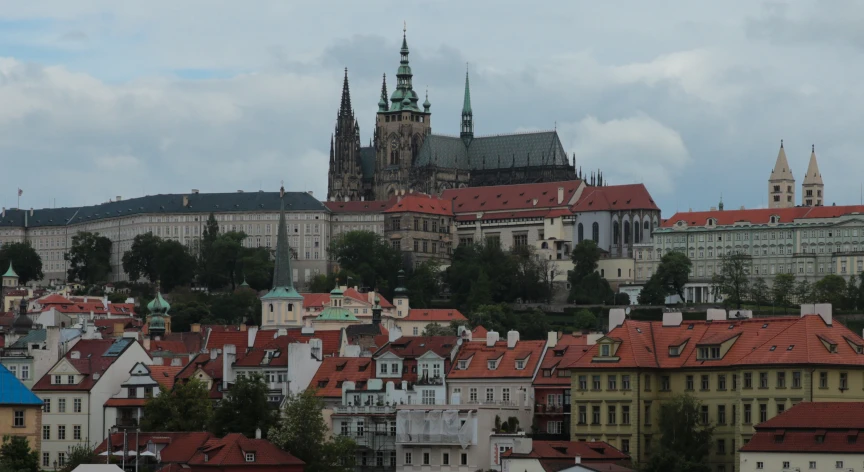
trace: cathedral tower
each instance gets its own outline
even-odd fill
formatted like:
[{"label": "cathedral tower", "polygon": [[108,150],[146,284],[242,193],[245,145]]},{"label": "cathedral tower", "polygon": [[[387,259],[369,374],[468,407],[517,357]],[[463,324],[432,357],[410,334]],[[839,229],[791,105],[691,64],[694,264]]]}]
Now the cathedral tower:
[{"label": "cathedral tower", "polygon": [[428,95],[422,111],[418,106],[419,96],[413,89],[413,76],[409,61],[409,52],[405,30],[403,27],[403,40],[400,52],[400,64],[397,70],[397,85],[390,98],[389,108],[386,102],[386,82],[382,87],[382,96],[377,114],[374,141],[376,152],[376,159],[374,183],[374,195],[376,200],[384,200],[400,191],[408,191],[409,174],[425,138],[431,131],[431,115]]},{"label": "cathedral tower", "polygon": [[805,206],[824,206],[824,184],[818,166],[817,159],[815,153],[815,144],[811,148],[811,153],[807,171],[802,186],[802,204]]},{"label": "cathedral tower", "polygon": [[360,158],[360,138],[359,127],[351,105],[348,77],[346,67],[345,72],[340,108],[337,114],[335,133],[331,136],[329,169],[328,176],[328,191],[327,200],[332,201],[360,200],[363,195],[363,179],[362,166]]},{"label": "cathedral tower", "polygon": [[470,94],[469,77],[468,72],[466,69],[465,86],[463,102],[463,107],[461,117],[460,138],[462,139],[466,146],[469,145],[474,136],[473,117],[473,113],[471,107]]},{"label": "cathedral tower", "polygon": [[782,139],[781,141],[780,148],[775,165],[769,178],[768,184],[769,190],[769,208],[786,208],[795,206],[795,180],[787,160]]}]

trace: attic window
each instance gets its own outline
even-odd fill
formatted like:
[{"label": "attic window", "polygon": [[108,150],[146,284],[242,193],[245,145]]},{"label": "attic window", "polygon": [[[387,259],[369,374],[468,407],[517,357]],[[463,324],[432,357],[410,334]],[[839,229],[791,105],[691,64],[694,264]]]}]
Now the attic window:
[{"label": "attic window", "polygon": [[340,380],[341,381],[337,381],[336,386],[336,388],[341,388],[343,384],[344,381]]},{"label": "attic window", "polygon": [[495,360],[491,360],[487,361],[487,366],[489,370],[495,370],[497,365],[497,361]]},{"label": "attic window", "polygon": [[792,351],[794,347],[794,345],[789,345],[787,349],[787,351]]},{"label": "attic window", "polygon": [[690,325],[689,323],[687,329],[690,330],[694,329],[694,324],[691,323]]},{"label": "attic window", "polygon": [[636,330],[637,332],[641,334],[642,332],[641,328],[637,327]]},{"label": "attic window", "polygon": [[358,369],[359,372],[365,372],[369,364],[367,363],[368,364],[361,365]]},{"label": "attic window", "polygon": [[697,353],[697,360],[704,360],[721,359],[721,351],[719,345],[711,345],[709,346],[699,346]]},{"label": "attic window", "polygon": [[336,371],[343,371],[346,364],[344,363],[340,364],[339,363],[336,367]]},{"label": "attic window", "polygon": [[611,354],[611,348],[610,344],[606,343],[605,343],[601,345],[601,356],[606,357],[610,356]]},{"label": "attic window", "polygon": [[458,362],[458,366],[459,370],[466,370],[467,368],[467,361],[465,360],[459,360]]},{"label": "attic window", "polygon": [[772,345],[769,349],[769,351],[773,351],[772,352],[776,350],[776,345]]},{"label": "attic window", "polygon": [[762,325],[762,329],[764,329],[768,327],[768,323],[766,323]]},{"label": "attic window", "polygon": [[672,357],[678,357],[680,354],[679,350],[679,346],[669,346],[669,356]]},{"label": "attic window", "polygon": [[516,360],[515,367],[518,370],[524,370],[525,361],[523,360]]},{"label": "attic window", "polygon": [[328,380],[323,380],[319,381],[318,384],[317,384],[319,388],[323,388],[327,386],[328,382]]},{"label": "attic window", "polygon": [[730,324],[728,328],[729,329],[731,330],[732,328],[733,330],[735,325],[734,324]]},{"label": "attic window", "polygon": [[255,460],[255,454],[250,452],[246,452],[248,453],[245,453],[245,461],[248,462],[254,462]]}]

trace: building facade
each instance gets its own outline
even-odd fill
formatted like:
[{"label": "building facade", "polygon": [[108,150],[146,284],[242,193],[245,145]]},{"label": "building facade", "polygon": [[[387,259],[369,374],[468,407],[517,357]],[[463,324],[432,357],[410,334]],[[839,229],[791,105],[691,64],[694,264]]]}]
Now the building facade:
[{"label": "building facade", "polygon": [[4,367],[0,365],[0,403],[0,437],[13,436],[24,437],[28,442],[32,450],[40,450],[42,438],[42,411],[43,401],[35,395],[11,372]]},{"label": "building facade", "polygon": [[455,231],[451,201],[447,199],[428,195],[409,194],[398,197],[390,208],[385,211],[385,237],[392,247],[401,251],[403,256],[403,266],[412,268],[427,261],[433,260],[447,264],[451,258]]}]

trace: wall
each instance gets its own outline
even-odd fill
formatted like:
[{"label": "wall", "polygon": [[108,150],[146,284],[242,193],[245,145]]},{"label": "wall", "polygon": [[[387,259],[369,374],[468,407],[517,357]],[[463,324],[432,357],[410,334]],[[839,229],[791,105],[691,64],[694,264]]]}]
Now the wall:
[{"label": "wall", "polygon": [[[864,459],[864,454],[846,453],[776,453],[749,452],[740,454],[739,471],[744,472],[792,470],[797,469],[801,471],[810,470],[826,471],[831,470],[843,471],[848,470],[857,470]],[[783,469],[783,462],[789,462],[789,469]],[[757,470],[757,465],[760,461],[764,467]],[[815,469],[810,467],[810,463],[815,461]],[[842,462],[842,466],[838,467],[838,462]]]},{"label": "wall", "polygon": [[315,359],[312,355],[312,346],[307,343],[293,343],[288,345],[288,371],[289,389],[292,394],[298,394],[305,390],[309,385],[311,381],[321,364],[321,360]]},{"label": "wall", "polygon": [[[42,410],[41,406],[10,405],[4,405],[0,407],[0,439],[6,435],[17,436],[22,436],[28,439],[31,449],[39,451],[41,444],[42,416]],[[14,427],[14,411],[25,411],[25,427]]]},{"label": "wall", "polygon": [[140,362],[146,365],[152,365],[152,361],[139,343],[133,342],[122,354],[105,372],[91,390],[91,405],[92,413],[90,420],[91,442],[99,443],[107,436],[108,430],[112,426],[103,421],[104,403],[119,391],[122,384],[128,380],[129,373],[136,364]]}]

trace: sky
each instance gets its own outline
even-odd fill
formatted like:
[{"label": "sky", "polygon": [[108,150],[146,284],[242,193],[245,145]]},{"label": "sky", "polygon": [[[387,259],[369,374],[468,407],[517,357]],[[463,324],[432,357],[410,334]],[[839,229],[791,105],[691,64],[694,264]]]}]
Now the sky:
[{"label": "sky", "polygon": [[644,183],[667,218],[677,211],[709,209],[722,198],[727,209],[765,207],[768,179],[782,139],[799,187],[814,144],[825,186],[826,204],[858,204],[864,179],[863,149],[864,3],[853,0],[783,1],[728,0],[721,2],[614,0],[510,1],[304,1],[152,0],[145,2],[42,0],[35,2],[0,0],[0,205],[15,208],[20,187],[22,208],[97,204],[111,199],[165,193],[277,190],[283,180],[288,191],[312,191],[319,199],[326,196],[329,143],[339,105],[344,68],[348,68],[352,99],[364,145],[371,137],[383,73],[393,91],[404,23],[416,89],[421,95],[428,89],[434,133],[458,134],[465,69],[470,70],[476,135],[557,128],[565,148],[584,171],[601,168],[609,184]]}]

